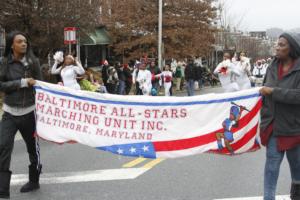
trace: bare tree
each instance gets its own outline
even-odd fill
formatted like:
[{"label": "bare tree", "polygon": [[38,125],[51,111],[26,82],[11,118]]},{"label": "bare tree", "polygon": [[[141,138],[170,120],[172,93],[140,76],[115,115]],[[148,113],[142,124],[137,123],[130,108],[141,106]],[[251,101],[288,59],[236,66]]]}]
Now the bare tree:
[{"label": "bare tree", "polygon": [[62,47],[63,45],[63,33],[64,27],[69,26],[79,27],[81,29],[86,30],[94,27],[98,22],[99,10],[100,4],[98,0],[88,0],[90,1],[82,0],[2,0],[0,10],[0,25],[8,32],[14,30],[18,30],[23,31],[28,34],[33,42],[33,46],[37,48],[40,59],[45,59],[49,51],[55,48]]},{"label": "bare tree", "polygon": [[[216,15],[216,10],[212,5],[212,0],[203,1],[193,0],[164,0],[163,13],[163,35],[164,53],[166,58],[183,58],[189,56],[202,56],[209,50],[214,40],[213,34],[214,30],[211,25]],[[103,13],[102,19],[104,20],[114,39],[113,45],[115,52],[121,55],[125,55],[128,59],[141,57],[146,54],[152,57],[157,57],[157,43],[158,21],[158,4],[157,0],[110,0],[111,14]]]},{"label": "bare tree", "polygon": [[222,29],[227,29],[227,31],[239,30],[242,26],[246,15],[247,15],[247,10],[244,10],[239,16],[238,14],[233,12],[231,6],[234,2],[234,0],[217,0],[216,4],[218,8],[218,18],[219,24]]}]

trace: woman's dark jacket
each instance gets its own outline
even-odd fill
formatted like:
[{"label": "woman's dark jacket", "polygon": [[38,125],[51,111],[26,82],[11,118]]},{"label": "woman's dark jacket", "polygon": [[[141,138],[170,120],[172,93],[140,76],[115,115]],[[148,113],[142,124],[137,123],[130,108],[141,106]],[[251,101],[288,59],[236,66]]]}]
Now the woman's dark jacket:
[{"label": "woman's dark jacket", "polygon": [[0,64],[0,91],[4,93],[4,103],[12,107],[19,107],[17,108],[28,107],[34,105],[35,101],[34,91],[33,87],[27,87],[21,88],[21,78],[32,78],[36,80],[41,80],[42,78],[39,61],[35,58],[31,58],[27,59],[28,65],[24,66],[23,62],[13,60],[11,56],[7,58],[3,58]]},{"label": "woman's dark jacket", "polygon": [[264,86],[274,88],[272,95],[263,98],[263,107],[261,111],[261,131],[265,130],[269,124],[273,122],[273,132],[274,136],[295,136],[300,135],[300,59],[296,60],[292,69],[280,80],[278,79],[279,60],[275,59],[270,65],[267,71],[264,82]]}]

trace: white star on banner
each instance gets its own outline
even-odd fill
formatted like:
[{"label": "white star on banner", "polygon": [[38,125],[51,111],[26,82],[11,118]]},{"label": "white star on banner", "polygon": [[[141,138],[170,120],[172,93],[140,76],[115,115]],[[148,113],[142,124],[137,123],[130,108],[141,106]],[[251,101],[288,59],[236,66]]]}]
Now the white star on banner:
[{"label": "white star on banner", "polygon": [[117,151],[118,154],[123,154],[123,150],[119,148]]},{"label": "white star on banner", "polygon": [[144,153],[145,152],[149,151],[149,146],[144,146],[143,149]]},{"label": "white star on banner", "polygon": [[136,148],[131,147],[129,151],[132,153],[135,153],[136,152]]}]

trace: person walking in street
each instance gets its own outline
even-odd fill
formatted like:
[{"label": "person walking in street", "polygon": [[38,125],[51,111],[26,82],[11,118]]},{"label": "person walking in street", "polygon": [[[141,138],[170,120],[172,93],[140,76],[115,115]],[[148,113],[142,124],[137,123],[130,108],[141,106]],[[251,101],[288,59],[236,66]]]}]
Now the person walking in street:
[{"label": "person walking in street", "polygon": [[134,70],[133,77],[133,84],[139,83],[138,84],[138,86],[136,94],[139,95],[150,95],[152,87],[151,81],[152,79],[152,75],[150,71],[146,69],[146,64],[144,63],[140,63],[135,71]]},{"label": "person walking in street", "polygon": [[125,89],[126,87],[126,81],[127,77],[126,72],[124,69],[124,65],[120,65],[122,64],[119,62],[116,64],[116,68],[118,76],[119,81],[118,88],[118,94],[121,95],[125,95],[126,93]]},{"label": "person walking in street", "polygon": [[132,74],[131,72],[132,70],[128,64],[123,64],[123,72],[124,72],[126,77],[125,84],[125,93],[127,96],[130,92],[132,87]]},{"label": "person walking in street", "polygon": [[183,89],[185,85],[185,73],[186,63],[184,62],[182,62],[182,68],[181,66],[182,76],[180,86],[180,90],[184,90]]},{"label": "person walking in street", "polygon": [[182,73],[182,66],[179,62],[175,70],[176,85],[176,91],[180,91],[181,80],[183,76]]},{"label": "person walking in street", "polygon": [[276,50],[276,57],[268,68],[260,93],[263,95],[263,106],[261,112],[261,123],[260,127],[261,131],[261,143],[266,146],[266,159],[264,177],[264,200],[275,200],[276,188],[280,169],[280,165],[286,153],[290,169],[292,182],[290,196],[292,200],[300,200],[300,34],[283,33],[279,38]]},{"label": "person walking in street", "polygon": [[109,64],[107,60],[104,60],[102,63],[101,72],[101,76],[105,87],[107,88],[108,84],[108,76],[107,71],[109,67]]},{"label": "person walking in street", "polygon": [[195,80],[198,82],[198,86],[199,90],[201,90],[203,86],[203,70],[201,65],[199,64],[195,66],[195,78],[196,76]]},{"label": "person walking in street", "polygon": [[151,84],[152,82],[152,87],[155,88],[156,91],[160,90],[159,89],[159,77],[155,76],[161,73],[161,71],[157,65],[156,65],[155,61],[151,61],[150,65],[148,69],[151,73],[152,75],[152,79]]},{"label": "person walking in street", "polygon": [[253,75],[257,78],[262,78],[264,77],[266,72],[266,68],[265,68],[263,64],[262,66],[262,61],[260,60],[258,60],[255,65],[253,71]]},{"label": "person walking in street", "polygon": [[237,78],[239,75],[239,73],[236,66],[232,63],[230,53],[226,52],[225,52],[223,57],[223,61],[220,63],[218,65],[214,71],[214,74],[218,75],[220,81],[224,92],[231,92],[238,91],[239,89],[239,87],[237,83]]},{"label": "person walking in street", "polygon": [[132,83],[135,87],[135,95],[143,95],[143,94],[139,86],[139,82],[136,81],[137,79],[138,74],[140,69],[139,69],[141,65],[141,63],[137,61],[134,66],[134,69],[132,75]]},{"label": "person walking in street", "polygon": [[106,86],[108,93],[112,94],[116,94],[118,93],[117,88],[118,90],[119,80],[118,74],[117,72],[117,68],[116,70],[115,66],[109,66],[107,69],[107,79],[108,77],[107,81]]},{"label": "person walking in street", "polygon": [[30,161],[29,170],[29,182],[22,186],[20,192],[29,192],[40,188],[39,179],[42,167],[40,163],[40,156],[38,140],[35,136],[35,124],[36,124],[34,111],[35,107],[35,96],[33,86],[36,82],[36,80],[41,80],[42,78],[39,62],[37,58],[33,55],[30,44],[26,35],[20,32],[13,32],[7,35],[4,56],[4,57],[0,65],[0,91],[5,94],[3,102],[3,113],[0,130],[0,198],[10,198],[10,188],[11,170],[10,172],[11,155],[13,150],[15,133],[19,130],[25,142]]},{"label": "person walking in street", "polygon": [[71,55],[66,55],[68,56],[65,56],[62,66],[58,67],[59,63],[60,64],[58,59],[55,59],[55,62],[51,70],[51,73],[56,75],[58,74],[61,76],[63,83],[64,86],[67,87],[77,90],[80,90],[80,86],[77,81],[77,76],[79,76],[85,74],[85,71],[80,62]]},{"label": "person walking in street", "polygon": [[251,75],[251,70],[250,59],[246,57],[245,53],[243,52],[239,53],[241,54],[237,54],[237,59],[236,66],[238,71],[239,69],[239,75],[237,78],[237,83],[239,86],[239,90],[250,89],[251,87],[251,83],[250,79]]},{"label": "person walking in street", "polygon": [[262,61],[260,60],[258,60],[255,65],[253,69],[253,72],[252,73],[255,78],[255,85],[261,85],[263,81],[264,77],[266,73],[266,68],[264,68],[263,64],[262,66]]},{"label": "person walking in street", "polygon": [[194,60],[190,59],[188,64],[185,68],[185,71],[184,71],[186,83],[187,91],[188,96],[194,96],[194,87],[196,78],[195,75],[195,67],[193,63],[193,61]]},{"label": "person walking in street", "polygon": [[162,80],[163,86],[165,90],[165,96],[172,96],[170,90],[171,90],[173,75],[173,73],[172,73],[170,65],[167,64],[164,68],[163,72],[162,73],[157,75],[158,78],[159,76]]}]

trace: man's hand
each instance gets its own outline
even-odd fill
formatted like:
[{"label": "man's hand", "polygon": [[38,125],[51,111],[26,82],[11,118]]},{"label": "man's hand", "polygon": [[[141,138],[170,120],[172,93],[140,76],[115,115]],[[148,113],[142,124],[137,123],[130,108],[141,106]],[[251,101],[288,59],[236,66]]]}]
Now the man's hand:
[{"label": "man's hand", "polygon": [[269,87],[262,87],[259,92],[260,92],[260,94],[264,96],[268,96],[272,94],[274,89]]},{"label": "man's hand", "polygon": [[32,86],[36,84],[36,80],[35,80],[32,78],[28,78],[27,81],[28,86]]}]

